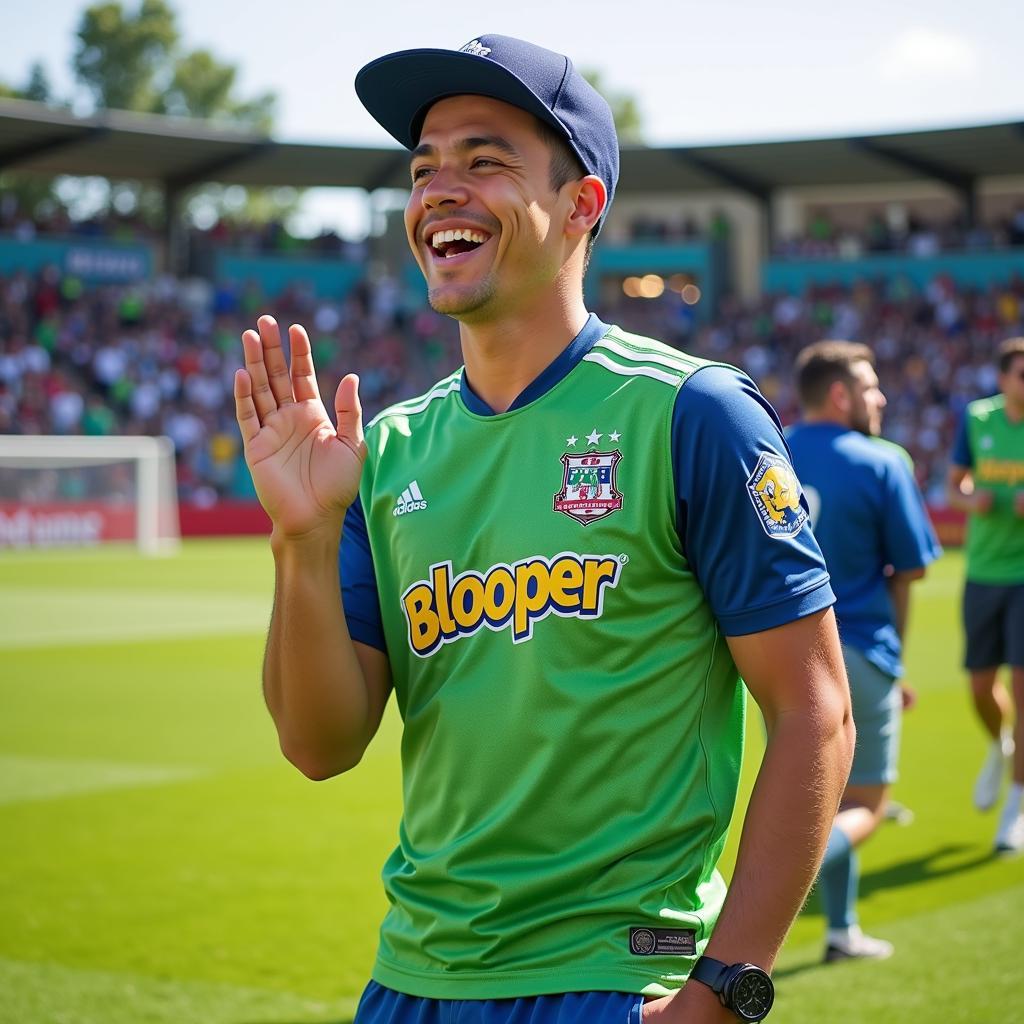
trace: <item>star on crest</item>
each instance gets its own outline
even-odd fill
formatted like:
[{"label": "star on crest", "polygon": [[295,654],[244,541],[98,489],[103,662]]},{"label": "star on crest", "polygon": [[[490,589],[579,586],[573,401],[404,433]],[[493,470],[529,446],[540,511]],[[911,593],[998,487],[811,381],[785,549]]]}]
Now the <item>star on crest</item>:
[{"label": "star on crest", "polygon": [[578,438],[574,435],[566,438],[566,443],[567,447],[575,446],[578,442]]},{"label": "star on crest", "polygon": [[603,434],[597,432],[595,427],[591,433],[587,437],[587,441],[589,445],[598,445]]},{"label": "star on crest", "polygon": [[616,431],[609,434],[610,442],[614,443],[618,442],[621,436],[620,432]]}]

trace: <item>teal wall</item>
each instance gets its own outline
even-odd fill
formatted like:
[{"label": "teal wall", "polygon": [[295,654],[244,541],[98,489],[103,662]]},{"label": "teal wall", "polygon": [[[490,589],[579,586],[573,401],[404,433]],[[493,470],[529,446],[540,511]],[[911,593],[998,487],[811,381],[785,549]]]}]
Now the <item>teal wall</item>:
[{"label": "teal wall", "polygon": [[765,291],[800,293],[807,285],[836,283],[849,285],[859,280],[904,277],[922,288],[940,274],[948,275],[961,285],[984,287],[996,282],[1007,281],[1016,274],[1024,277],[1024,250],[1013,251],[945,254],[921,258],[900,254],[878,254],[850,260],[797,259],[771,260],[764,266],[762,278]]},{"label": "teal wall", "polygon": [[250,281],[257,281],[267,295],[276,295],[291,285],[298,284],[313,291],[318,298],[337,299],[345,296],[365,275],[365,265],[361,263],[348,263],[336,258],[314,258],[303,256],[255,255],[221,252],[216,255],[214,270],[217,283],[243,285]]},{"label": "teal wall", "polygon": [[724,283],[724,249],[707,242],[677,243],[612,243],[602,244],[599,240],[595,247],[585,284],[588,302],[594,303],[599,281],[605,275],[626,276],[652,273],[667,277],[675,273],[693,275],[701,290],[703,296],[694,311],[702,321],[713,315]]},{"label": "teal wall", "polygon": [[124,283],[148,279],[153,273],[153,255],[149,246],[141,243],[120,243],[103,239],[47,238],[24,241],[9,237],[0,237],[0,273],[11,274],[21,271],[34,273],[48,266],[56,266],[63,273],[91,283]]}]

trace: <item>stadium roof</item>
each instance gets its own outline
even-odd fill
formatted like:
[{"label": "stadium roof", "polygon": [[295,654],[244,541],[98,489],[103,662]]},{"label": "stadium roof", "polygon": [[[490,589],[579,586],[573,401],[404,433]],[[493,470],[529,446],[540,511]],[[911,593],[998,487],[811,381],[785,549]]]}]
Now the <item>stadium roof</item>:
[{"label": "stadium roof", "polygon": [[[0,100],[0,171],[97,176],[159,182],[172,189],[213,181],[255,186],[347,186],[368,189],[408,186],[407,155],[399,148],[286,143],[201,121],[109,111],[87,119],[24,100]],[[929,179],[967,193],[976,179],[1024,173],[1024,125],[1023,121],[970,127],[807,140],[676,147],[628,147],[623,150],[620,192],[695,192],[732,188],[765,200],[774,190],[801,186],[897,183]]]}]

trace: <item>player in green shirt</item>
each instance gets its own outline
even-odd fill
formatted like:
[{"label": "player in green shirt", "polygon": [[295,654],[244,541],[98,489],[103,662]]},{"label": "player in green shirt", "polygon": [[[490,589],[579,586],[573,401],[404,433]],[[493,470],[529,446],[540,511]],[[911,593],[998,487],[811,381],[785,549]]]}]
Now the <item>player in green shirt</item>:
[{"label": "player in green shirt", "polygon": [[[853,729],[828,580],[777,419],[747,377],[602,323],[584,307],[582,283],[591,241],[603,224],[618,176],[618,146],[608,105],[562,55],[505,36],[485,35],[456,50],[417,50],[387,55],[360,71],[356,89],[370,110],[411,152],[406,232],[436,310],[459,320],[464,366],[423,395],[386,410],[363,430],[355,375],[344,377],[335,396],[336,427],[320,399],[307,334],[292,326],[290,369],[272,317],[243,335],[246,367],[235,376],[236,411],[256,489],[273,522],[276,593],[264,667],[264,692],[286,756],[311,778],[325,779],[357,765],[377,729],[392,690],[402,717],[403,816],[383,877],[389,901],[372,978],[357,1013],[358,1024],[461,1021],[604,1024],[760,1020],[771,1005],[769,970],[818,866],[850,764]],[[729,894],[716,870],[738,787],[747,688],[768,723],[768,746],[747,813]]]},{"label": "player in green shirt", "polygon": [[[969,671],[975,710],[992,741],[974,790],[974,801],[979,810],[988,810],[997,804],[1009,761],[1012,779],[997,825],[995,845],[998,852],[1024,851],[1024,567],[1024,336],[1003,341],[998,351],[999,395],[972,402],[967,408],[950,465],[947,490],[950,505],[968,513],[966,581],[963,602],[966,643],[965,666]],[[1009,665],[1012,696],[999,683],[998,674],[1001,666]]]}]

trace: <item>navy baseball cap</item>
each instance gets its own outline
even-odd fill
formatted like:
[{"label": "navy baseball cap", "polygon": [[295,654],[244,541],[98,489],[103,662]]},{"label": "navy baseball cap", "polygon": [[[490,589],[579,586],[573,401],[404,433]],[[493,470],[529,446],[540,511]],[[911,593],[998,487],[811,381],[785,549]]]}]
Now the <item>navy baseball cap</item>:
[{"label": "navy baseball cap", "polygon": [[427,111],[435,102],[450,96],[472,94],[498,99],[533,114],[566,140],[581,162],[586,172],[601,177],[609,193],[605,212],[593,231],[596,235],[612,202],[619,171],[619,153],[614,121],[608,103],[578,71],[567,57],[514,37],[493,34],[478,36],[459,50],[415,49],[388,54],[369,63],[358,72],[355,82],[356,93],[370,114],[401,144],[411,150],[417,145]]}]

